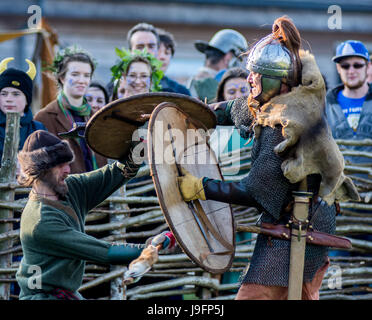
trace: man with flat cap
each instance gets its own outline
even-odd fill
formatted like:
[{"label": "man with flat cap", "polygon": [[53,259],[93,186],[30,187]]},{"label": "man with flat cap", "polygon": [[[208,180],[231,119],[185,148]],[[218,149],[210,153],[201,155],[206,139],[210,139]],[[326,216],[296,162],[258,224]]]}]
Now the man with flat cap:
[{"label": "man with flat cap", "polygon": [[222,29],[215,34],[207,44],[207,42],[198,40],[194,44],[197,50],[205,55],[205,59],[204,66],[199,69],[196,75],[191,78],[188,85],[191,95],[204,101],[211,102],[216,96],[217,88],[219,81],[223,75],[223,71],[240,63],[240,54],[246,51],[248,47],[247,42],[243,35],[232,29]]}]

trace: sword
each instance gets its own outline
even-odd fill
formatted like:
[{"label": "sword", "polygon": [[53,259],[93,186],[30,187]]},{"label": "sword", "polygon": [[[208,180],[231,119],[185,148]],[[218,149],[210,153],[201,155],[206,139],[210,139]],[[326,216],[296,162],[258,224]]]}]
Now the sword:
[{"label": "sword", "polygon": [[[86,122],[75,122],[74,121],[73,126],[68,132],[64,132],[58,133],[58,137],[59,136],[62,138],[85,138],[85,134]],[[83,131],[83,133],[80,133],[80,131]]]},{"label": "sword", "polygon": [[[191,201],[187,201],[186,204],[187,202],[188,207],[192,213],[195,220],[205,240],[210,251],[210,252],[214,252],[214,251],[207,237],[207,235],[202,224],[197,215],[194,205]],[[168,129],[170,137],[173,155],[175,160],[175,163],[177,170],[179,176],[183,176],[180,165],[177,163],[177,159],[175,149],[173,136],[171,130],[172,128],[170,124],[168,124]]]},{"label": "sword", "polygon": [[304,270],[306,239],[308,221],[309,199],[313,194],[307,191],[307,182],[306,178],[302,181],[301,181],[299,190],[293,192],[295,202],[293,212],[293,221],[291,221],[291,227],[292,225],[291,234],[290,261],[288,290],[288,300],[302,300],[302,291]]}]

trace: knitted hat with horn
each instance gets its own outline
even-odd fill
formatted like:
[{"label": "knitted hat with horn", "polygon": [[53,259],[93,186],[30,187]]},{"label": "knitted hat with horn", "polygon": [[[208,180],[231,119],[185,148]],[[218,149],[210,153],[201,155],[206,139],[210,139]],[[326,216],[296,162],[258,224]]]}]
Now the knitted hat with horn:
[{"label": "knitted hat with horn", "polygon": [[7,68],[7,64],[15,58],[10,57],[3,59],[0,63],[0,90],[7,87],[10,87],[18,89],[23,92],[26,98],[27,104],[25,110],[26,112],[32,101],[33,81],[36,75],[36,70],[35,66],[33,62],[27,59],[26,60],[29,66],[29,68],[27,72],[22,71],[14,68]]}]

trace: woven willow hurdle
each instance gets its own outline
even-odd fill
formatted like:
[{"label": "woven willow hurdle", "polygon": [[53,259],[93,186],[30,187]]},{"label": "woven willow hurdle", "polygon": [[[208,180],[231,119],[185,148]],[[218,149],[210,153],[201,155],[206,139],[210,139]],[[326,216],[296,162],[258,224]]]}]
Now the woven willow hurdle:
[{"label": "woven willow hurdle", "polygon": [[[122,279],[127,266],[112,267],[105,265],[87,264],[80,292],[87,298],[100,299],[139,299],[180,297],[180,299],[209,299],[232,300],[239,286],[238,280],[232,281],[226,280],[226,275],[210,275],[197,266],[180,249],[175,251],[161,254],[158,261],[148,273],[137,283],[126,287],[122,285]],[[320,299],[372,299],[372,241],[353,239],[354,234],[372,235],[372,179],[364,179],[352,176],[356,173],[371,173],[372,165],[359,165],[347,163],[344,172],[353,179],[362,198],[361,202],[340,203],[342,215],[337,216],[337,224],[336,233],[350,239],[353,245],[351,251],[353,256],[344,257],[340,255],[331,257],[331,265],[324,279],[320,293]],[[134,239],[151,237],[168,228],[161,211],[156,196],[143,196],[154,190],[148,167],[143,167],[136,177],[144,177],[143,181],[126,185],[87,215],[86,232],[102,240],[113,242],[130,242]],[[15,276],[22,253],[17,226],[27,198],[14,201],[14,195],[27,194],[30,190],[19,186],[15,180],[15,158],[18,142],[13,130],[18,131],[17,117],[11,117],[6,141],[11,150],[3,159],[0,177],[0,299],[18,299],[18,293],[11,288],[16,284]],[[222,172],[226,179],[231,181],[241,179],[250,168],[250,146],[230,153],[221,155],[219,159]],[[235,257],[230,271],[238,274],[244,271],[252,256],[256,235],[251,234],[237,242]],[[259,212],[254,208],[232,205],[237,227],[255,224],[259,217]],[[349,151],[347,146],[357,143],[361,145],[372,145],[372,140],[354,141],[343,141],[338,141],[343,154],[372,158],[372,153]],[[245,173],[228,175],[237,170]],[[366,214],[357,212],[354,209],[365,210]],[[6,158],[13,158],[13,163],[9,162]]]}]

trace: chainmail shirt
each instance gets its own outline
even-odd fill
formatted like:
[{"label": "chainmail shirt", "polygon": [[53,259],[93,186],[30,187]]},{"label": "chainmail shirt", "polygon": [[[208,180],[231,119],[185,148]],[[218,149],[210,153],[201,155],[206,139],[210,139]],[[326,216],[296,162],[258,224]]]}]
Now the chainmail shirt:
[{"label": "chainmail shirt", "polygon": [[[291,213],[284,210],[293,199],[292,192],[298,188],[298,184],[292,184],[284,177],[281,167],[283,159],[274,152],[274,147],[284,140],[281,125],[274,128],[263,127],[258,138],[255,138],[252,150],[252,165],[249,175],[241,181],[247,193],[254,198],[262,210],[261,221],[274,224],[286,224],[290,218]],[[259,284],[269,286],[288,286],[290,255],[290,241],[270,238],[259,233],[248,271],[242,275],[242,282]],[[329,206],[323,201],[310,203],[309,220],[314,229],[325,233],[334,234],[336,225],[336,209],[334,205]],[[232,121],[239,130],[244,139],[251,135],[251,124],[253,119],[248,110],[246,98],[236,100],[227,107]],[[311,282],[315,274],[326,262],[328,247],[307,244],[305,254],[304,281]],[[308,190],[317,193],[320,183],[320,175],[310,175],[308,179]]]}]

